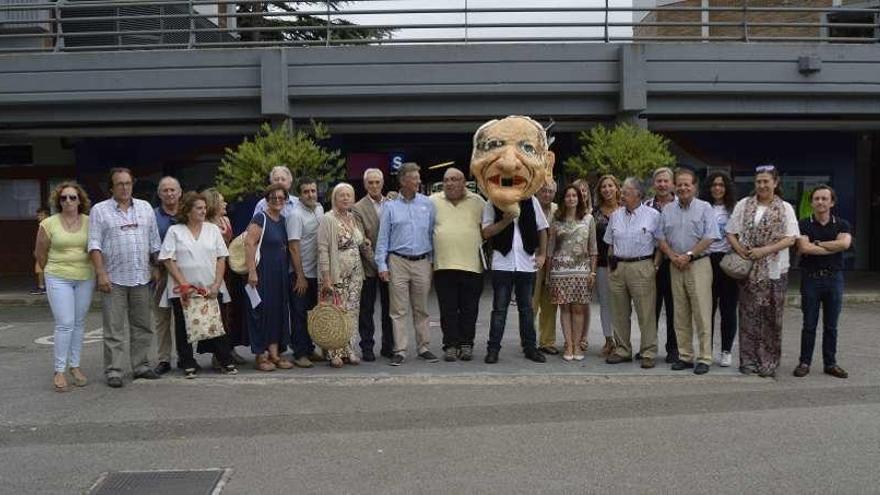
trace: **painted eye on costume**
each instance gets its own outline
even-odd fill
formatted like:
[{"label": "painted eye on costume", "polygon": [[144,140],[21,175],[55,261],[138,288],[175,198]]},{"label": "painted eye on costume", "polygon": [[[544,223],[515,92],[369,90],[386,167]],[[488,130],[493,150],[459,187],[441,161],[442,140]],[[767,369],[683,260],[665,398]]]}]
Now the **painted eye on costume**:
[{"label": "painted eye on costume", "polygon": [[505,144],[504,140],[497,139],[488,139],[478,143],[478,148],[482,151],[489,151],[495,149],[502,148]]},{"label": "painted eye on costume", "polygon": [[527,154],[531,155],[535,155],[537,152],[535,146],[528,142],[519,142],[519,147],[521,151]]}]

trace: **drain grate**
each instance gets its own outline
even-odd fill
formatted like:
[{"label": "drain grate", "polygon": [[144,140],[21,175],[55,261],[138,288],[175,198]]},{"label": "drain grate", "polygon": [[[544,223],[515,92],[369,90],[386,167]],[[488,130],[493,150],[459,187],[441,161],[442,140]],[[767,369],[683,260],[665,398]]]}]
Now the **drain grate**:
[{"label": "drain grate", "polygon": [[200,470],[135,471],[124,471],[104,473],[97,481],[89,492],[90,495],[150,495],[158,493],[169,493],[177,495],[214,495],[219,494],[230,472],[228,469],[204,469]]}]

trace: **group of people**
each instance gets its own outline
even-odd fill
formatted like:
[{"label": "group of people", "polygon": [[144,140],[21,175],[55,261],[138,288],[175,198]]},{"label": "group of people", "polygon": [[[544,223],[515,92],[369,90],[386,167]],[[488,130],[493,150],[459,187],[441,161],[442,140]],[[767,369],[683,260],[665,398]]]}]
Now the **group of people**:
[{"label": "group of people", "polygon": [[[701,200],[697,175],[687,168],[657,170],[653,175],[654,197],[646,201],[642,180],[602,175],[593,189],[583,180],[558,189],[549,181],[535,194],[504,210],[467,189],[465,173],[452,167],[444,172],[442,193],[422,195],[419,165],[410,162],[400,167],[396,195],[383,195],[384,173],[372,168],[362,174],[366,195],[357,202],[353,186],[341,182],[331,189],[327,213],[318,201],[318,183],[304,176],[295,183],[287,167],[277,166],[244,234],[246,275],[237,275],[226,267],[233,235],[223,196],[214,189],[183,194],[179,182],[171,176],[159,181],[159,207],[132,197],[133,175],[129,169],[113,168],[109,175],[110,198],[89,208],[89,197],[75,181],[58,185],[50,201],[57,212],[40,222],[35,255],[45,274],[48,298],[56,321],[54,388],[61,391],[88,383],[79,363],[85,320],[95,287],[102,297],[105,381],[111,387],[122,387],[129,366],[135,379],[155,379],[171,370],[172,342],[179,367],[189,379],[200,371],[194,352],[213,354],[213,368],[234,375],[245,361],[234,348],[249,345],[257,371],[311,367],[319,360],[337,368],[376,360],[374,310],[377,295],[381,302],[379,354],[395,367],[406,363],[410,325],[414,328],[416,357],[431,363],[441,359],[431,351],[428,298],[433,283],[439,307],[443,361],[472,361],[484,272],[490,273],[493,296],[485,363],[498,363],[509,306],[515,297],[521,348],[525,359],[540,363],[559,353],[564,361],[584,360],[590,319],[589,306],[596,296],[605,341],[600,353],[609,365],[640,359],[641,368],[654,368],[657,356],[657,331],[661,305],[667,314],[666,361],[673,369],[705,374],[715,361],[712,349],[714,314],[720,312],[721,366],[732,366],[732,347],[739,327],[740,371],[770,378],[778,369],[790,247],[796,244],[801,254],[803,326],[802,350],[795,376],[805,376],[810,370],[820,305],[824,313],[823,355],[825,372],[844,379],[847,373],[836,363],[836,334],[843,289],[842,252],[850,246],[850,224],[830,212],[837,198],[829,186],[818,186],[812,193],[813,215],[799,223],[791,206],[780,198],[778,171],[770,164],[756,168],[754,193],[737,202],[730,176],[718,171],[707,176]],[[309,333],[307,315],[322,300],[343,308],[354,330],[348,343],[338,348],[316,348]],[[185,311],[197,296],[220,302],[224,332],[192,346]],[[498,170],[521,168],[523,143],[486,137],[493,145],[482,147]],[[748,277],[737,282],[719,268],[722,257],[732,251],[754,263]],[[631,313],[635,311],[641,336],[638,353],[631,346]],[[149,356],[156,333],[159,365],[151,366]],[[562,349],[556,348],[557,311],[563,336]],[[537,133],[536,146],[547,146]]]}]

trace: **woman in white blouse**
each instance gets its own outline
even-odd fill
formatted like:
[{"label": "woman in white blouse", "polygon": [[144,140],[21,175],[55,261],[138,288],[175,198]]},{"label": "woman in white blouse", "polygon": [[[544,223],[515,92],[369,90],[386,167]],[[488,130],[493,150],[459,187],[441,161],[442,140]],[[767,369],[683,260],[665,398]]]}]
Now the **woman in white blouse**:
[{"label": "woman in white blouse", "polygon": [[[228,251],[220,230],[217,225],[205,221],[207,208],[204,195],[188,191],[181,200],[176,225],[172,225],[167,232],[158,259],[164,261],[168,274],[168,283],[161,305],[165,307],[172,304],[175,321],[175,343],[177,348],[179,367],[183,368],[187,378],[194,378],[198,368],[191,345],[187,339],[183,307],[192,295],[197,294],[210,298],[219,298],[221,303],[227,303],[231,300],[224,281],[225,261]],[[219,363],[224,373],[233,374],[238,373],[231,354],[231,345],[225,334],[219,337],[199,342],[200,351],[212,352]]]}]

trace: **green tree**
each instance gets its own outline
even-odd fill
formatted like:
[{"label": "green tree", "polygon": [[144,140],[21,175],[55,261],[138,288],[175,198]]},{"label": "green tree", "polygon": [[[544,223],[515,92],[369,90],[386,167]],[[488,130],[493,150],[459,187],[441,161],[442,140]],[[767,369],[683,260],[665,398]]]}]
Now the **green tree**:
[{"label": "green tree", "polygon": [[251,139],[247,138],[234,149],[227,148],[218,171],[216,182],[218,190],[229,200],[237,200],[261,191],[265,188],[268,175],[274,166],[285,165],[290,169],[295,179],[305,176],[313,178],[319,183],[327,183],[343,178],[345,162],[339,150],[328,150],[318,143],[331,137],[327,127],[319,123],[313,121],[310,128],[293,128],[287,123],[274,128],[268,124],[263,124],[257,134]]},{"label": "green tree", "polygon": [[565,171],[578,177],[586,177],[593,173],[601,175],[612,174],[619,178],[631,176],[643,178],[651,174],[654,169],[665,166],[672,166],[675,162],[675,158],[669,150],[667,139],[660,135],[624,122],[612,128],[601,125],[580,133],[578,139],[581,146],[579,154],[572,156],[564,161]]},{"label": "green tree", "polygon": [[327,42],[328,27],[330,34],[330,41],[334,44],[345,44],[342,40],[382,39],[388,38],[392,30],[388,29],[360,28],[355,24],[343,19],[329,19],[325,16],[302,14],[298,10],[304,5],[306,9],[313,5],[317,8],[324,6],[328,7],[331,16],[338,11],[338,5],[346,2],[296,2],[272,1],[268,2],[238,4],[237,12],[244,15],[237,18],[237,23],[242,41],[253,42],[282,42],[296,44],[297,41],[308,42]]}]

